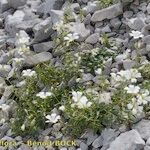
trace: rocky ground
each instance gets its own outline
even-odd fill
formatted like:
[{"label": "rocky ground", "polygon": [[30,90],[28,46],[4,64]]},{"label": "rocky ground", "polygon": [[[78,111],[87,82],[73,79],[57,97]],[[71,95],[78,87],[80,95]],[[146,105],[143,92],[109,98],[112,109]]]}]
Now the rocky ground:
[{"label": "rocky ground", "polygon": [[[115,40],[115,44],[121,49],[120,54],[117,55],[114,63],[110,58],[105,66],[105,72],[108,76],[111,71],[116,72],[122,68],[126,70],[130,69],[137,65],[135,58],[137,54],[135,47],[134,49],[135,40],[137,45],[141,59],[139,64],[144,64],[149,63],[150,59],[150,1],[148,0],[139,1],[127,0],[118,1],[114,4],[108,7],[100,9],[97,5],[98,1],[92,0],[79,0],[75,1],[69,5],[69,1],[61,0],[0,0],[0,93],[1,98],[0,101],[1,110],[6,103],[12,108],[15,106],[11,96],[13,91],[13,86],[16,85],[20,86],[21,83],[17,81],[13,81],[12,77],[17,69],[30,68],[40,63],[53,60],[57,66],[59,63],[60,53],[55,52],[54,39],[56,36],[56,32],[54,29],[54,25],[61,21],[67,7],[70,6],[71,11],[73,14],[73,18],[71,18],[72,25],[69,30],[78,34],[79,38],[77,39],[82,49],[92,49],[100,46],[99,41],[101,35],[106,34],[110,39]],[[24,144],[26,140],[20,136],[15,137],[12,133],[8,121],[4,121],[1,118],[0,127],[0,139],[6,141],[17,141],[17,147],[10,146],[6,148],[1,145],[0,150],[6,149],[13,150],[46,150],[44,149],[53,150],[57,149],[64,150],[150,150],[150,121],[141,117],[133,126],[129,128],[124,125],[117,127],[104,129],[100,135],[93,133],[92,131],[88,131],[76,140],[79,146],[74,147],[64,147],[58,148],[41,146],[32,148]],[[9,51],[12,49],[21,47],[20,43],[26,43],[27,47],[24,48],[30,48],[33,53],[29,56],[24,56],[21,52]],[[59,135],[53,134],[55,135],[50,136],[51,129],[49,128],[41,132],[38,140],[43,139],[59,139]],[[21,57],[24,62],[23,66],[17,66],[17,59]],[[59,123],[52,127],[59,131],[61,127]],[[83,17],[80,13],[83,18],[82,22],[79,18],[79,13],[82,8]],[[5,114],[8,120],[11,118],[11,114]],[[125,57],[124,53],[128,53],[129,57]],[[90,77],[86,76],[87,80],[91,80]],[[116,46],[112,47],[115,51]],[[68,137],[60,137],[64,139]]]}]

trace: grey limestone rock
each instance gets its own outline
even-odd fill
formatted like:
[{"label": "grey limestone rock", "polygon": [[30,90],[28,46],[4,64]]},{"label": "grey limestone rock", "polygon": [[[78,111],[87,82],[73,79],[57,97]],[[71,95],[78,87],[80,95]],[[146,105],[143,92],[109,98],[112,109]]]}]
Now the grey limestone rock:
[{"label": "grey limestone rock", "polygon": [[85,40],[86,43],[93,44],[97,43],[99,41],[99,37],[100,38],[98,33],[95,33],[91,35]]},{"label": "grey limestone rock", "polygon": [[94,13],[92,16],[91,21],[94,22],[103,21],[105,19],[111,19],[116,17],[122,14],[123,12],[123,8],[121,3],[116,3],[118,4],[115,4],[109,7],[105,8],[101,10],[99,10],[95,12]]},{"label": "grey limestone rock", "polygon": [[26,65],[31,66],[36,65],[40,63],[47,62],[45,61],[49,61],[53,58],[52,57],[51,53],[47,52],[41,52],[41,53],[33,55],[34,56],[30,55],[32,56],[24,56],[25,62]]},{"label": "grey limestone rock", "polygon": [[45,52],[49,50],[53,49],[54,45],[54,42],[53,41],[49,41],[49,42],[38,43],[33,45],[34,51],[38,53],[42,52],[46,51]]},{"label": "grey limestone rock", "polygon": [[103,140],[102,136],[98,136],[100,137],[96,138],[92,144],[92,145],[94,148],[98,148],[102,146],[103,144]]},{"label": "grey limestone rock", "polygon": [[46,38],[50,38],[51,34],[53,33],[52,24],[51,18],[50,17],[44,20],[38,24],[36,24],[33,28],[34,35],[34,39],[33,39],[32,43],[43,42],[41,41],[48,39]]},{"label": "grey limestone rock", "polygon": [[9,6],[14,8],[17,9],[17,8],[26,4],[27,0],[7,0],[8,2],[8,4]]},{"label": "grey limestone rock", "polygon": [[85,27],[84,23],[80,23],[76,22],[74,23],[70,23],[70,29],[68,29],[72,32],[78,33],[80,37],[79,40],[82,41],[86,39],[84,38],[87,38],[90,34],[90,30],[85,28]]},{"label": "grey limestone rock", "polygon": [[19,10],[15,11],[16,12],[12,15],[8,15],[5,21],[5,29],[8,33],[12,35],[16,35],[16,34],[18,31],[19,30],[15,27],[24,20],[25,14],[22,10]]},{"label": "grey limestone rock", "polygon": [[142,119],[144,120],[142,120],[133,126],[132,129],[134,129],[138,131],[143,139],[147,140],[150,136],[150,121],[148,120]]},{"label": "grey limestone rock", "polygon": [[142,150],[144,147],[145,143],[143,139],[141,137],[139,133],[135,130],[130,130],[130,131],[120,134],[120,136],[119,136],[111,143],[109,148],[107,149],[110,150],[120,150],[121,147],[121,150]]},{"label": "grey limestone rock", "polygon": [[10,8],[9,3],[8,5],[8,0],[1,0],[0,3],[0,13],[2,13]]},{"label": "grey limestone rock", "polygon": [[60,10],[64,2],[64,0],[47,0],[44,2],[38,7],[37,12],[37,13],[42,14],[50,14],[50,12],[52,9],[56,10]]}]

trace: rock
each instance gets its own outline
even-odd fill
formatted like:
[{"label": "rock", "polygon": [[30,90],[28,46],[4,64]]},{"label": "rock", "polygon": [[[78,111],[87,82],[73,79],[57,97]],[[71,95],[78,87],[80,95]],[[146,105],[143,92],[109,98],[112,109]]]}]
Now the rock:
[{"label": "rock", "polygon": [[118,137],[111,143],[109,148],[107,149],[110,150],[120,150],[121,147],[121,150],[142,150],[144,147],[145,143],[143,139],[141,137],[139,133],[135,130],[133,130],[120,134],[120,136]]},{"label": "rock", "polygon": [[97,43],[99,40],[99,34],[97,33],[95,33],[91,35],[85,40],[86,43],[93,44]]},{"label": "rock", "polygon": [[1,140],[6,141],[14,141],[16,140],[8,136],[3,136],[5,137],[1,138]]},{"label": "rock", "polygon": [[103,145],[102,143],[103,146],[101,150],[107,150],[111,142],[115,140],[115,139],[119,134],[120,132],[113,129],[104,129],[102,132],[101,136],[103,140]]},{"label": "rock", "polygon": [[[20,47],[23,45],[21,44],[29,45],[30,38],[28,34],[23,30],[19,30],[18,34],[16,35],[15,44],[16,47]],[[20,40],[23,40],[23,42],[20,42]]]},{"label": "rock", "polygon": [[145,145],[144,150],[150,150],[150,146],[146,146]]},{"label": "rock", "polygon": [[112,59],[113,58],[109,58],[104,64],[104,73],[105,75],[109,75],[111,71]]},{"label": "rock", "polygon": [[142,119],[142,120],[133,126],[132,129],[134,129],[138,131],[143,139],[147,140],[150,136],[150,121],[148,120]]},{"label": "rock", "polygon": [[10,53],[3,53],[0,57],[0,64],[5,64],[13,57],[8,54]]},{"label": "rock", "polygon": [[11,84],[10,86],[6,86],[3,94],[0,100],[0,105],[4,103],[6,103],[6,102],[10,97],[14,90],[14,88]]},{"label": "rock", "polygon": [[13,9],[17,9],[17,8],[26,4],[27,0],[14,0],[16,1],[12,0],[7,0],[10,7],[15,8]]},{"label": "rock", "polygon": [[129,4],[130,3],[134,1],[132,0],[121,0],[121,2],[122,2],[124,6]]},{"label": "rock", "polygon": [[42,20],[38,18],[34,18],[36,19],[22,21],[22,22],[16,25],[16,28],[20,30],[25,30],[27,32],[32,32],[32,28],[37,24],[39,24]]},{"label": "rock", "polygon": [[93,79],[93,75],[90,73],[86,73],[88,74],[83,73],[82,76],[82,82],[81,80],[82,83],[85,82],[91,81]]},{"label": "rock", "polygon": [[8,1],[6,0],[1,0],[0,3],[0,13],[2,13],[10,8],[8,4]]},{"label": "rock", "polygon": [[93,49],[93,46],[90,44],[85,43],[81,43],[81,45],[79,45],[79,49],[82,50],[88,50]]},{"label": "rock", "polygon": [[92,144],[98,136],[99,135],[95,134],[91,129],[90,131],[86,131],[88,132],[81,137],[82,138],[87,138],[87,142],[86,143],[88,146]]},{"label": "rock", "polygon": [[91,20],[91,14],[88,14],[84,19],[84,24],[86,25],[90,24]]},{"label": "rock", "polygon": [[145,25],[144,20],[143,22],[142,18],[133,18],[129,20],[127,24],[128,24],[128,25],[131,29],[141,31],[141,30]]},{"label": "rock", "polygon": [[7,77],[9,72],[11,71],[11,66],[9,65],[1,65],[0,63],[0,77]]},{"label": "rock", "polygon": [[[150,28],[149,21],[147,26],[146,24],[142,29],[141,31],[143,35],[144,34],[145,36],[149,35]],[[149,19],[150,19],[150,18],[149,17]]]},{"label": "rock", "polygon": [[123,17],[126,18],[131,18],[133,15],[133,11],[126,11],[123,13]]},{"label": "rock", "polygon": [[115,19],[111,19],[110,22],[113,28],[115,29],[119,29],[119,27],[120,27],[122,23],[121,22],[118,18],[113,18]]},{"label": "rock", "polygon": [[5,21],[5,30],[10,34],[14,36],[15,34],[16,36],[16,34],[18,31],[19,30],[15,27],[24,20],[25,14],[23,11],[19,10],[18,10],[16,11],[15,12],[13,15],[8,15],[8,16]]},{"label": "rock", "polygon": [[49,42],[38,43],[33,45],[34,51],[38,53],[43,52],[45,52],[49,50],[53,49],[54,45],[53,41],[49,41]]},{"label": "rock", "polygon": [[64,148],[60,148],[60,150],[69,150],[67,148],[63,147]]},{"label": "rock", "polygon": [[127,59],[123,61],[123,66],[125,70],[131,69],[132,68],[136,65],[135,61],[128,59]]},{"label": "rock", "polygon": [[9,129],[8,123],[7,125],[6,123],[4,124],[0,127],[0,138],[2,138],[6,133]]},{"label": "rock", "polygon": [[55,131],[60,131],[62,127],[63,126],[59,123],[57,123],[53,125],[54,132]]},{"label": "rock", "polygon": [[122,14],[123,12],[122,4],[120,3],[116,3],[118,4],[115,4],[111,6],[101,10],[96,11],[92,16],[91,21],[94,22],[103,21],[105,19],[111,19],[116,17]]},{"label": "rock", "polygon": [[92,142],[92,146],[95,148],[98,148],[102,146],[103,144],[103,140],[102,136],[100,136],[96,139],[95,139],[93,143]]},{"label": "rock", "polygon": [[48,128],[44,130],[40,133],[44,136],[47,136],[51,133],[52,129],[53,128]]},{"label": "rock", "polygon": [[94,3],[97,1],[93,2],[88,2],[88,4],[86,5],[87,6],[82,9],[86,12],[86,14],[93,13],[97,10],[99,9],[99,8],[98,4]]},{"label": "rock", "polygon": [[79,3],[72,3],[74,4],[70,4],[72,5],[70,6],[73,12],[74,11],[76,13],[78,13],[80,11],[80,7]]},{"label": "rock", "polygon": [[150,136],[147,140],[146,145],[150,146]]},{"label": "rock", "polygon": [[34,26],[33,30],[34,34],[34,38],[32,42],[33,45],[33,43],[42,42],[44,40],[45,40],[50,37],[53,32],[52,27],[52,22],[50,17],[45,20]]},{"label": "rock", "polygon": [[101,28],[101,33],[105,34],[106,33],[110,33],[111,31],[110,27],[109,26],[109,25],[104,26],[106,27]]},{"label": "rock", "polygon": [[83,142],[81,142],[80,145],[81,150],[88,150],[88,146]]},{"label": "rock", "polygon": [[52,9],[55,10],[60,10],[64,2],[64,0],[47,0],[44,2],[38,7],[37,12],[39,14],[46,14],[44,15],[49,14],[50,14],[50,13]]},{"label": "rock", "polygon": [[78,33],[80,37],[78,40],[82,41],[87,37],[90,35],[90,30],[85,28],[85,25],[83,23],[73,22],[75,23],[70,23],[70,25],[69,29],[71,32]]},{"label": "rock", "polygon": [[31,150],[33,149],[25,144],[23,144],[19,147],[20,148],[16,150]]},{"label": "rock", "polygon": [[144,36],[142,39],[143,43],[150,44],[150,35],[146,35],[148,36]]},{"label": "rock", "polygon": [[31,56],[24,56],[25,62],[25,64],[30,66],[40,64],[38,63],[42,63],[48,61],[52,59],[52,57],[51,53],[47,52],[41,52],[41,53]]},{"label": "rock", "polygon": [[60,10],[51,10],[50,12],[52,23],[55,24],[61,21],[64,15],[64,11]]},{"label": "rock", "polygon": [[150,14],[150,2],[147,7],[147,13]]}]

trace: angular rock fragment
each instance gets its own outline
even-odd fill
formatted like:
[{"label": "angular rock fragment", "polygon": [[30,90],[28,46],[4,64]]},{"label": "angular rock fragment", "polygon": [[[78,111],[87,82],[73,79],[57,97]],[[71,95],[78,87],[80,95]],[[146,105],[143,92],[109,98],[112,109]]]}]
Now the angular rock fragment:
[{"label": "angular rock fragment", "polygon": [[8,5],[13,8],[16,9],[21,6],[25,5],[27,1],[28,0],[6,0],[8,1]]},{"label": "angular rock fragment", "polygon": [[50,37],[53,32],[52,27],[52,22],[50,17],[48,18],[45,20],[44,20],[38,24],[34,26],[33,30],[34,34],[34,38],[32,42],[33,43],[41,42],[41,41],[45,40]]},{"label": "angular rock fragment", "polygon": [[53,49],[54,44],[53,41],[49,41],[49,42],[38,43],[33,45],[34,51],[38,53],[42,52],[46,51],[45,52],[51,49]]},{"label": "angular rock fragment", "polygon": [[90,30],[85,28],[85,25],[82,23],[74,22],[76,23],[71,23],[70,25],[70,29],[69,29],[71,32],[78,33],[80,37],[80,39],[78,40],[82,41],[87,37],[90,35]]},{"label": "angular rock fragment", "polygon": [[51,10],[50,14],[51,16],[52,23],[55,24],[58,22],[59,22],[63,19],[64,13],[64,11],[60,10]]},{"label": "angular rock fragment", "polygon": [[27,32],[31,32],[33,27],[37,24],[41,22],[43,20],[36,18],[38,19],[28,20],[22,21],[22,22],[16,25],[16,28],[20,30],[25,30]]},{"label": "angular rock fragment", "polygon": [[93,44],[97,43],[99,40],[99,33],[95,33],[91,35],[85,40],[86,43]]},{"label": "angular rock fragment", "polygon": [[0,3],[0,13],[2,13],[10,8],[10,7],[7,0],[1,0]]},{"label": "angular rock fragment", "polygon": [[18,10],[16,11],[15,12],[13,15],[8,15],[5,22],[5,29],[8,33],[12,35],[16,35],[16,34],[18,31],[19,30],[15,27],[24,20],[25,14],[23,11],[19,10]]},{"label": "angular rock fragment", "polygon": [[111,143],[109,148],[107,149],[110,150],[120,150],[121,147],[121,150],[142,150],[144,147],[145,143],[143,139],[141,137],[139,133],[136,130],[133,130],[123,133],[118,137]]},{"label": "angular rock fragment", "polygon": [[39,6],[37,10],[37,13],[40,14],[46,14],[44,15],[49,14],[51,13],[49,12],[53,9],[56,10],[60,10],[64,2],[64,0],[47,0]]},{"label": "angular rock fragment", "polygon": [[143,139],[148,140],[146,139],[150,138],[150,121],[148,120],[142,119],[144,120],[142,120],[138,123],[133,126],[132,129],[134,129],[138,131]]},{"label": "angular rock fragment", "polygon": [[92,15],[91,20],[93,22],[103,21],[105,19],[111,19],[116,17],[122,14],[123,14],[123,8],[121,3],[116,3],[118,4],[115,4],[111,6],[98,11],[97,11]]},{"label": "angular rock fragment", "polygon": [[47,52],[41,52],[41,53],[33,55],[34,56],[24,56],[25,62],[26,65],[29,66],[38,65],[36,64],[42,63],[48,61],[52,59],[52,57],[51,53]]}]

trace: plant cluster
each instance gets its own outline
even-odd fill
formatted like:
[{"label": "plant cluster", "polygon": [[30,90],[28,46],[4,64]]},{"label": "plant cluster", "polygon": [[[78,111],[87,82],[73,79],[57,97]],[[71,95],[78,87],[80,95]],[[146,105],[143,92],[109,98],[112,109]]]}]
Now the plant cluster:
[{"label": "plant cluster", "polygon": [[[75,136],[82,133],[88,129],[92,129],[96,132],[100,132],[105,127],[111,127],[112,125],[124,123],[128,124],[143,113],[148,105],[150,100],[149,64],[144,65],[141,69],[134,68],[127,70],[120,70],[117,72],[110,73],[110,76],[104,74],[104,69],[105,63],[110,57],[113,61],[117,54],[111,50],[112,46],[107,37],[105,36],[101,39],[102,47],[89,50],[80,51],[79,49],[75,51],[71,48],[78,43],[79,36],[77,33],[73,33],[68,30],[68,25],[62,21],[54,25],[54,28],[57,32],[56,45],[56,50],[64,50],[65,52],[60,58],[61,65],[57,67],[53,64],[48,62],[40,64],[32,68],[21,70],[20,86],[16,86],[15,93],[15,100],[17,103],[17,107],[14,119],[11,120],[13,131],[19,135],[37,135],[39,131],[53,125],[58,122],[63,125],[62,132]],[[27,39],[23,39],[18,42],[19,57],[15,60],[14,67],[18,71],[23,60],[22,55],[30,52],[26,46]],[[129,35],[136,39],[136,40],[142,37],[141,33],[133,32]],[[125,60],[127,58],[129,52],[122,53],[122,56]],[[7,109],[7,105],[2,107]]]}]

